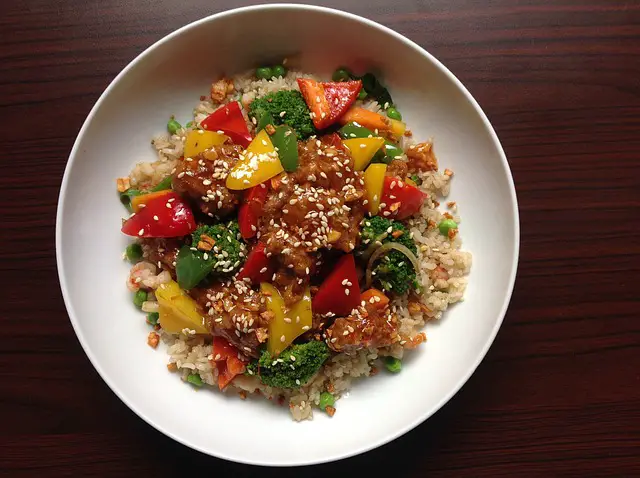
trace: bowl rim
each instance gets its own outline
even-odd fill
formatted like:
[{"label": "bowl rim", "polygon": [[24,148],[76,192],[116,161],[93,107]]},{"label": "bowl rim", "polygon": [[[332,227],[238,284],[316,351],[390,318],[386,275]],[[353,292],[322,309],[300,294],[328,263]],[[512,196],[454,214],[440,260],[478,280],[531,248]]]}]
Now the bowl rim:
[{"label": "bowl rim", "polygon": [[[127,64],[109,84],[92,107],[77,136],[66,164],[59,194],[56,215],[55,244],[57,269],[63,300],[76,336],[89,360],[102,379],[124,404],[152,427],[181,444],[210,456],[244,464],[267,466],[298,466],[320,464],[344,459],[367,452],[390,442],[414,429],[442,408],[465,384],[485,357],[503,322],[513,293],[518,265],[520,244],[520,229],[518,203],[513,178],[505,153],[493,127],[479,104],[458,78],[435,57],[416,43],[386,26],[364,17],[332,8],[303,4],[276,3],[235,8],[213,14],[187,24],[166,35],[148,47]],[[512,220],[514,225],[513,244],[511,255],[512,267],[509,273],[508,286],[497,320],[480,352],[466,372],[460,378],[456,384],[437,404],[418,415],[408,424],[366,445],[312,460],[296,459],[285,462],[267,462],[254,460],[249,456],[236,456],[202,447],[190,442],[188,438],[179,436],[162,427],[125,397],[112,378],[106,375],[82,334],[69,292],[64,270],[65,259],[62,250],[62,229],[67,189],[69,185],[69,174],[77,158],[80,143],[91,121],[111,91],[133,67],[143,60],[153,50],[192,29],[209,22],[248,12],[274,9],[297,10],[334,15],[364,24],[392,37],[421,54],[452,81],[462,93],[480,117],[499,154],[499,158],[506,173],[508,190],[513,210]]]}]

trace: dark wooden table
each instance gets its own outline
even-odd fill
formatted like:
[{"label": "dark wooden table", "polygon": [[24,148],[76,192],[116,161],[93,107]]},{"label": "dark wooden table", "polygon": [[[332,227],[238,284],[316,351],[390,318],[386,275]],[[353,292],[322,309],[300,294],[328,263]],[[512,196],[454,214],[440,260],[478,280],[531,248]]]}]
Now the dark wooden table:
[{"label": "dark wooden table", "polygon": [[174,29],[202,17],[247,2],[203,0],[2,0],[0,7],[0,103],[2,144],[6,145],[0,176],[0,271],[2,303],[0,353],[0,474],[7,476],[184,476],[203,471],[208,476],[338,476],[356,470],[376,476],[387,466],[394,476],[604,475],[640,476],[640,1],[591,0],[333,0],[320,3],[363,15],[397,30],[435,54],[465,83],[492,121],[510,160],[520,203],[522,234],[520,267],[513,300],[502,329],[483,364],[455,398],[426,423],[385,447],[343,462],[301,470],[272,470],[238,465],[211,458],[177,444],[143,422],[111,392],[91,366],[74,335],[61,298],[55,265],[54,230],[57,197],[65,163],[77,132],[94,102],[117,73],[143,49]]}]

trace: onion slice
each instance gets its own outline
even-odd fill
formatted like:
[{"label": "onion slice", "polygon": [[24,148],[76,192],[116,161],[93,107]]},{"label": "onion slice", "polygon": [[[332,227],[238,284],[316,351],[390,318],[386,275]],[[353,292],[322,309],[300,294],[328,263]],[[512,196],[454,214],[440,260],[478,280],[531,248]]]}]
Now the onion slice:
[{"label": "onion slice", "polygon": [[369,259],[366,270],[366,282],[365,284],[368,289],[371,286],[373,277],[372,278],[373,267],[377,259],[383,254],[391,250],[397,250],[406,256],[412,264],[417,275],[420,271],[418,260],[414,253],[404,245],[394,242],[389,242],[384,244],[375,250]]}]

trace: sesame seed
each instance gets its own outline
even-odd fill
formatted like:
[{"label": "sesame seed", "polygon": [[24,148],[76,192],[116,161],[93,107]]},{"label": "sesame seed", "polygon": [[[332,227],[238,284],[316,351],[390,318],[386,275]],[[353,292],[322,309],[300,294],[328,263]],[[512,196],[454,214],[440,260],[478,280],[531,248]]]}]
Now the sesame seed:
[{"label": "sesame seed", "polygon": [[159,220],[159,217],[156,215],[154,215],[153,218],[156,222],[157,221]]},{"label": "sesame seed", "polygon": [[140,229],[138,233],[139,236],[142,236],[144,233],[144,229]]},{"label": "sesame seed", "polygon": [[284,343],[286,339],[285,335],[283,335],[280,337],[280,341],[283,343]]},{"label": "sesame seed", "polygon": [[349,289],[345,289],[345,295],[349,296],[348,295],[350,294],[350,290]]}]

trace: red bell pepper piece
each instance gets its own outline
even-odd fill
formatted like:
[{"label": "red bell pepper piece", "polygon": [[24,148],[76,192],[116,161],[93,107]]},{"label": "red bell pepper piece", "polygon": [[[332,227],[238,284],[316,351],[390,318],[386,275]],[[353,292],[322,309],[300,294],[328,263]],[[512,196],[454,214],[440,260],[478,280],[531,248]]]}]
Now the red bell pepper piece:
[{"label": "red bell pepper piece", "polygon": [[245,240],[249,239],[255,236],[257,232],[258,221],[268,194],[268,189],[266,183],[262,183],[245,191],[244,202],[239,208],[238,217],[239,227],[241,235]]},{"label": "red bell pepper piece", "polygon": [[213,338],[212,344],[213,348],[212,353],[213,357],[212,361],[218,369],[218,385],[220,390],[224,389],[236,376],[242,373],[246,370],[246,362],[238,358],[238,350],[225,339],[217,336]]},{"label": "red bell pepper piece", "polygon": [[356,268],[354,258],[352,254],[348,254],[341,257],[331,272],[320,286],[318,291],[312,299],[312,309],[314,313],[326,314],[331,312],[337,316],[345,316],[351,313],[351,311],[359,306],[360,302],[360,293]]},{"label": "red bell pepper piece", "polygon": [[322,83],[308,78],[300,78],[297,80],[301,92],[312,114],[313,123],[317,129],[324,129],[336,122],[350,107],[356,100],[362,85],[361,80],[342,82],[326,82]]},{"label": "red bell pepper piece", "polygon": [[334,132],[326,136],[330,145],[339,150],[347,151],[346,150],[346,149],[339,134]]},{"label": "red bell pepper piece", "polygon": [[244,265],[237,277],[238,280],[242,280],[245,278],[249,278],[253,283],[257,284],[261,282],[265,282],[271,279],[274,269],[272,264],[269,258],[266,254],[266,249],[264,243],[258,242],[250,252]]},{"label": "red bell pepper piece", "polygon": [[387,218],[404,219],[416,213],[420,210],[422,204],[428,196],[416,187],[411,185],[397,177],[392,177],[386,176],[384,181],[380,204],[379,214]]},{"label": "red bell pepper piece", "polygon": [[121,230],[126,235],[137,237],[152,237],[159,238],[178,237],[188,235],[196,229],[196,225],[192,211],[177,193],[171,191],[148,200],[147,204],[123,223]]},{"label": "red bell pepper piece", "polygon": [[233,142],[246,148],[252,140],[244,116],[243,116],[238,102],[234,101],[220,107],[201,122],[202,127],[206,130],[213,131],[220,131],[229,137]]}]

